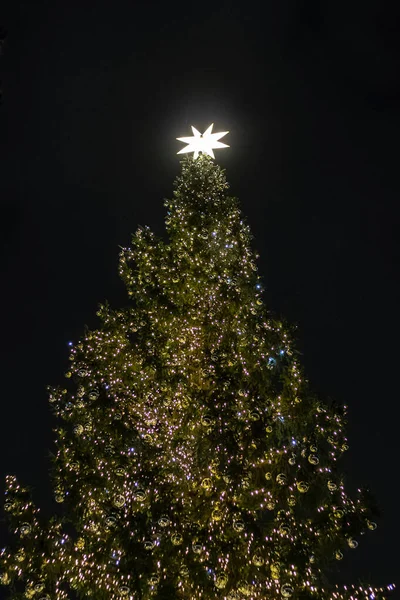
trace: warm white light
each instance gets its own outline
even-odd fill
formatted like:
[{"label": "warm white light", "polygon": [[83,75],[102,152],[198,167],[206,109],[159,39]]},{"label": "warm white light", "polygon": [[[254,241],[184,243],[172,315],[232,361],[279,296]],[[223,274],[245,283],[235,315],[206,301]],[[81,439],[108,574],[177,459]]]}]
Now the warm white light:
[{"label": "warm white light", "polygon": [[194,152],[194,159],[198,159],[199,151],[214,158],[213,149],[228,147],[228,145],[218,141],[221,137],[225,136],[228,132],[212,133],[213,124],[212,123],[202,135],[195,127],[192,126],[193,137],[187,137],[178,138],[176,139],[189,145],[176,153],[178,154]]}]

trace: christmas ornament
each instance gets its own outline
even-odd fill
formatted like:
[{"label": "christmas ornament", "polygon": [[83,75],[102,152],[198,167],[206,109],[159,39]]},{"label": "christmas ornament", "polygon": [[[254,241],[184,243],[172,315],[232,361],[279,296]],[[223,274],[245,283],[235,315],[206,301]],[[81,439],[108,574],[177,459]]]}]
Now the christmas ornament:
[{"label": "christmas ornament", "polygon": [[1,573],[0,576],[0,584],[4,585],[8,585],[9,584],[11,580],[8,574],[9,573]]},{"label": "christmas ornament", "polygon": [[288,501],[289,506],[294,506],[296,503],[296,497],[292,495],[289,496],[287,501]]},{"label": "christmas ornament", "polygon": [[263,565],[264,563],[264,559],[261,553],[261,551],[257,551],[253,556],[252,561],[255,566],[259,567]]},{"label": "christmas ornament", "polygon": [[317,465],[319,462],[319,458],[314,454],[310,454],[308,458],[309,463],[313,465]]},{"label": "christmas ornament", "polygon": [[221,520],[223,516],[223,513],[219,507],[217,505],[212,512],[212,519],[217,522]]},{"label": "christmas ornament", "polygon": [[113,502],[115,507],[120,508],[124,506],[125,502],[125,498],[123,495],[119,495],[114,498],[114,502]]},{"label": "christmas ornament", "polygon": [[252,593],[252,586],[250,585],[246,582],[241,582],[238,587],[239,592],[240,592],[245,596],[250,596]]},{"label": "christmas ornament", "polygon": [[284,598],[288,598],[292,596],[294,592],[294,591],[293,587],[288,584],[284,584],[281,588],[280,590],[281,594]]},{"label": "christmas ornament", "polygon": [[84,396],[85,392],[85,390],[83,386],[81,385],[79,385],[77,389],[77,396],[78,398],[82,398]]},{"label": "christmas ornament", "polygon": [[377,528],[377,524],[375,522],[371,521],[370,522],[368,519],[367,524],[368,529],[373,530],[375,530]]},{"label": "christmas ornament", "polygon": [[256,410],[252,410],[250,413],[250,420],[255,421],[260,420],[260,413]]},{"label": "christmas ornament", "polygon": [[272,475],[271,472],[266,472],[265,474],[265,478],[266,480],[270,480],[272,479]]},{"label": "christmas ornament", "polygon": [[196,554],[200,554],[202,551],[202,546],[198,541],[194,541],[192,545],[193,552]]},{"label": "christmas ornament", "polygon": [[309,560],[311,564],[312,562],[312,565],[315,561],[315,557],[312,553],[312,555],[310,555]]},{"label": "christmas ornament", "polygon": [[208,427],[212,425],[213,421],[212,417],[209,415],[203,415],[201,418],[201,423],[204,427]]},{"label": "christmas ornament", "polygon": [[279,530],[282,535],[289,535],[290,533],[290,527],[286,525],[282,524],[281,526],[280,524]]},{"label": "christmas ornament", "polygon": [[94,401],[98,399],[99,395],[99,390],[96,388],[92,388],[88,393],[88,397],[90,401]]},{"label": "christmas ornament", "polygon": [[137,501],[142,502],[146,500],[147,496],[147,494],[145,490],[141,488],[139,488],[134,492],[134,496]]},{"label": "christmas ornament", "polygon": [[122,596],[126,596],[129,595],[130,589],[129,587],[125,585],[121,585],[119,588],[119,591]]},{"label": "christmas ornament", "polygon": [[36,593],[41,593],[44,589],[45,587],[44,582],[37,582],[34,586],[34,588],[33,588]]},{"label": "christmas ornament", "polygon": [[338,519],[342,518],[344,514],[343,510],[339,509],[338,509],[334,511],[334,517]]},{"label": "christmas ornament", "polygon": [[109,528],[115,525],[116,524],[116,520],[115,516],[111,515],[110,515],[106,517],[105,521],[105,525]]},{"label": "christmas ornament", "polygon": [[144,542],[144,546],[145,550],[150,551],[153,549],[155,544],[154,543],[152,540],[145,540]]},{"label": "christmas ornament", "polygon": [[276,482],[280,485],[282,485],[282,486],[287,484],[287,476],[283,473],[279,473],[276,478]]},{"label": "christmas ornament", "polygon": [[30,524],[28,523],[23,523],[21,526],[19,531],[20,531],[21,536],[23,536],[27,535],[31,532],[32,528]]},{"label": "christmas ornament", "polygon": [[161,527],[165,528],[169,526],[170,524],[170,520],[167,515],[166,517],[165,515],[159,518],[158,523]]},{"label": "christmas ornament", "polygon": [[177,546],[181,544],[182,544],[183,538],[183,536],[179,533],[174,533],[171,538],[172,544]]},{"label": "christmas ornament", "polygon": [[18,562],[23,562],[25,559],[25,551],[22,549],[20,549],[20,550],[16,552],[15,557]]},{"label": "christmas ornament", "polygon": [[188,566],[182,565],[179,571],[180,576],[183,578],[188,578],[190,573]]},{"label": "christmas ornament", "polygon": [[343,558],[343,553],[339,550],[338,549],[335,553],[335,556],[336,560],[342,560]]},{"label": "christmas ornament", "polygon": [[224,573],[219,573],[221,574],[217,574],[215,578],[215,585],[218,589],[222,589],[226,587],[228,580],[228,576]]},{"label": "christmas ornament", "polygon": [[306,482],[302,481],[301,481],[297,483],[297,488],[300,493],[305,493],[308,491],[309,487],[309,486]]},{"label": "christmas ornament", "polygon": [[271,502],[267,502],[266,507],[267,509],[271,511],[275,509],[275,503],[274,503],[270,501]]},{"label": "christmas ornament", "polygon": [[212,481],[210,478],[206,478],[202,480],[201,485],[205,490],[211,490],[212,488]]},{"label": "christmas ornament", "polygon": [[353,538],[348,538],[347,542],[349,547],[352,549],[356,549],[358,546],[358,541]]},{"label": "christmas ornament", "polygon": [[338,488],[337,487],[336,483],[332,481],[328,481],[327,486],[329,491],[334,491]]},{"label": "christmas ornament", "polygon": [[238,519],[234,521],[233,526],[234,530],[237,532],[242,532],[245,528],[245,524],[243,520],[239,519]]},{"label": "christmas ornament", "polygon": [[121,468],[123,467],[118,467],[117,469],[116,467],[115,473],[118,477],[122,477],[125,476],[125,469]]},{"label": "christmas ornament", "polygon": [[271,575],[274,580],[275,580],[279,579],[280,575],[280,565],[277,563],[272,563],[270,566]]},{"label": "christmas ornament", "polygon": [[310,445],[310,452],[312,453],[316,453],[317,451],[317,446],[315,445]]},{"label": "christmas ornament", "polygon": [[159,577],[158,574],[154,573],[151,575],[150,576],[148,581],[149,583],[149,585],[153,587],[157,585],[159,581]]},{"label": "christmas ornament", "polygon": [[180,154],[194,152],[194,159],[198,159],[199,151],[214,158],[213,149],[229,147],[229,146],[217,140],[229,133],[228,131],[217,133],[212,133],[213,125],[212,123],[202,135],[196,128],[192,126],[193,137],[189,137],[175,138],[179,141],[181,141],[188,145],[177,153]]},{"label": "christmas ornament", "polygon": [[82,424],[78,424],[74,426],[73,430],[75,434],[80,435],[83,433],[84,429]]},{"label": "christmas ornament", "polygon": [[268,434],[272,432],[273,431],[273,427],[270,425],[269,424],[266,428],[266,433]]},{"label": "christmas ornament", "polygon": [[296,454],[295,456],[294,452],[288,460],[289,464],[292,466],[294,466],[296,463]]}]

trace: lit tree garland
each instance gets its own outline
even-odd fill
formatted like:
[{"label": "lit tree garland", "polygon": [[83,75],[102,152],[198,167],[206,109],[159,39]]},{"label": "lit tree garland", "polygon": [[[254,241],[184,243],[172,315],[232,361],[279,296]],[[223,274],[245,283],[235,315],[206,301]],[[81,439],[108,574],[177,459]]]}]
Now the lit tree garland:
[{"label": "lit tree garland", "polygon": [[240,213],[236,199],[229,196],[224,172],[207,156],[184,160],[172,200],[166,201],[168,244],[156,238],[147,227],[138,229],[129,248],[121,249],[119,270],[132,302],[127,309],[115,310],[104,304],[97,313],[102,323],[98,330],[88,332],[71,351],[67,387],[49,389],[50,403],[61,424],[56,431],[57,450],[54,460],[54,492],[62,514],[43,524],[26,490],[8,476],[5,506],[16,541],[1,554],[1,582],[10,587],[11,596],[48,600],[65,600],[72,590],[80,597],[113,600],[121,598],[243,599],[288,598],[344,599],[382,597],[389,588],[354,586],[342,589],[326,584],[326,568],[356,548],[363,534],[376,528],[375,512],[364,492],[353,501],[347,494],[336,462],[347,448],[345,409],[326,405],[314,397],[304,379],[289,328],[266,313],[249,230]]}]

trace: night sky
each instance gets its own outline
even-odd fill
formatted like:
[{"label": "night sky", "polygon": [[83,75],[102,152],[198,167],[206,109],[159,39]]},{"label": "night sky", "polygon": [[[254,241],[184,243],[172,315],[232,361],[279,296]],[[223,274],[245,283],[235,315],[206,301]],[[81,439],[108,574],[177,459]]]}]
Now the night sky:
[{"label": "night sky", "polygon": [[[298,341],[308,378],[316,392],[350,406],[349,451],[343,464],[350,489],[369,484],[383,512],[378,531],[362,539],[359,548],[343,560],[339,580],[357,583],[359,577],[378,585],[399,581],[399,349],[399,244],[400,6],[395,14],[382,2],[317,1],[236,2],[80,2],[3,0],[0,24],[8,33],[0,64],[3,98],[0,108],[1,344],[1,492],[6,472],[17,474],[21,482],[35,487],[34,499],[47,515],[54,508],[48,477],[53,422],[47,403],[46,384],[61,384],[68,365],[68,341],[78,341],[85,325],[96,326],[97,303],[108,299],[113,306],[126,305],[128,297],[117,273],[118,245],[126,246],[139,223],[163,235],[164,197],[171,197],[173,181],[180,169],[176,137],[191,135],[190,126],[228,130],[229,149],[216,151],[217,162],[226,169],[229,182],[253,231],[268,309],[298,325]],[[7,540],[3,523],[0,538]]]}]

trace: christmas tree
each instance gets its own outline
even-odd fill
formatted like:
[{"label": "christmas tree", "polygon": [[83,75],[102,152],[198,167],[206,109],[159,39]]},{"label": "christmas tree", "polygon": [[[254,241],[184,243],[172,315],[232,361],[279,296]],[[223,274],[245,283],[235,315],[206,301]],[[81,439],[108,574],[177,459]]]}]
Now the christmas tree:
[{"label": "christmas tree", "polygon": [[102,600],[166,598],[199,599],[358,598],[382,596],[386,589],[357,585],[342,589],[328,582],[331,567],[358,546],[361,535],[376,528],[375,512],[365,492],[352,500],[346,492],[337,461],[348,448],[345,433],[345,409],[329,406],[315,397],[303,375],[289,327],[267,313],[248,226],[241,215],[237,200],[229,194],[224,171],[211,160],[212,149],[224,146],[210,127],[205,134],[183,139],[195,157],[185,158],[171,200],[166,201],[168,242],[156,238],[148,228],[138,228],[130,248],[121,249],[119,269],[131,303],[124,309],[114,310],[107,305],[99,306],[99,329],[86,332],[81,341],[72,347],[66,387],[50,388],[50,403],[58,420],[53,475],[55,498],[61,509],[49,520],[42,520],[28,490],[20,486],[15,477],[8,476],[5,505],[14,541],[1,555],[1,582],[9,587],[12,598],[59,600],[74,597]]}]

